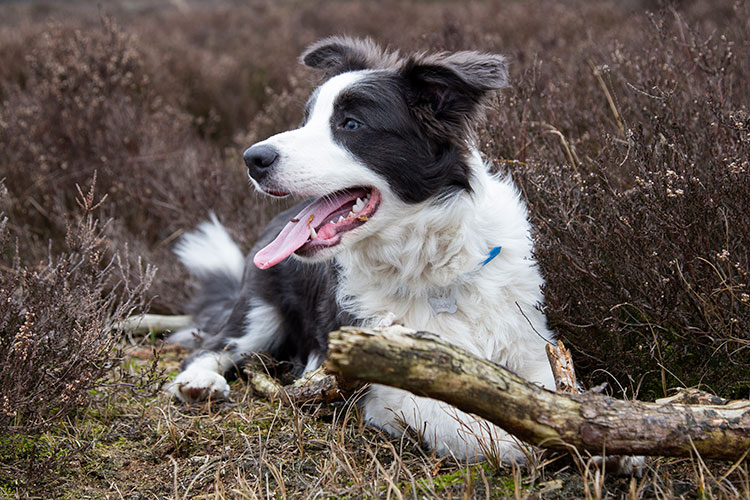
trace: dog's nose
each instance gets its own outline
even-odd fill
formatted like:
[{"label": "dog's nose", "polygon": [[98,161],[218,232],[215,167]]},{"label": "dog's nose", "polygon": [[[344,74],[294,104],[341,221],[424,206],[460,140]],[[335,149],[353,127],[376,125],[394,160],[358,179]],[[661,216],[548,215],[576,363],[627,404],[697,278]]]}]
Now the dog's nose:
[{"label": "dog's nose", "polygon": [[243,154],[243,158],[248,168],[250,174],[255,180],[260,181],[274,164],[279,157],[278,153],[272,146],[266,145],[255,145],[247,149]]}]

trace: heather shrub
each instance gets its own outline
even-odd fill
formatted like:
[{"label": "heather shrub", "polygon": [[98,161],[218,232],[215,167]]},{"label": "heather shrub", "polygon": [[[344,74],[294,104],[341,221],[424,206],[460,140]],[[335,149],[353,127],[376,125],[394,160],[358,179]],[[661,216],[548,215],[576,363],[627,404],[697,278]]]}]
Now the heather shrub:
[{"label": "heather shrub", "polygon": [[537,255],[546,279],[547,316],[562,338],[574,346],[579,367],[591,382],[612,381],[648,397],[663,395],[669,387],[698,385],[733,397],[748,397],[750,358],[750,303],[748,249],[750,245],[750,164],[748,56],[736,48],[748,46],[747,32],[742,28],[747,11],[738,4],[724,31],[712,35],[693,29],[676,14],[645,17],[636,30],[646,41],[634,47],[615,41],[609,47],[593,49],[545,70],[555,76],[527,74],[492,123],[496,134],[487,139],[498,156],[525,160],[511,166],[528,199],[537,235]]},{"label": "heather shrub", "polygon": [[176,310],[185,299],[184,275],[174,266],[170,246],[180,232],[197,224],[213,209],[231,226],[241,225],[253,238],[256,222],[241,215],[256,212],[256,197],[250,196],[242,163],[235,157],[225,165],[220,150],[196,136],[193,117],[172,104],[180,99],[180,89],[165,97],[156,92],[152,77],[155,70],[147,65],[139,41],[106,19],[93,29],[82,31],[58,25],[30,40],[23,83],[5,87],[6,97],[0,104],[0,140],[5,146],[0,153],[0,161],[8,188],[15,198],[14,218],[23,230],[17,232],[23,257],[33,261],[43,257],[49,239],[55,249],[60,249],[75,202],[75,185],[86,183],[96,172],[100,189],[109,194],[109,202],[102,208],[104,216],[114,219],[107,229],[110,233],[110,254],[128,243],[137,248],[138,254],[162,269],[154,292],[158,297],[153,306],[158,310]]},{"label": "heather shrub", "polygon": [[[82,212],[69,226],[65,240],[65,252],[50,254],[47,260],[35,266],[22,265],[17,255],[0,265],[0,434],[36,433],[60,421],[86,404],[91,398],[90,390],[99,386],[102,377],[119,364],[121,357],[118,348],[121,334],[112,328],[113,324],[143,308],[146,303],[145,293],[153,276],[148,266],[138,270],[139,281],[133,283],[127,259],[106,257],[104,227],[93,215],[96,205],[92,191],[79,197]],[[12,250],[8,228],[11,224],[4,216],[0,216],[0,249],[5,258]],[[6,210],[11,203],[4,186],[0,183],[0,205]]]},{"label": "heather shrub", "polygon": [[298,26],[300,13],[292,6],[281,5],[273,6],[259,2],[248,9],[239,9],[232,5],[219,5],[198,15],[176,16],[172,14],[163,14],[137,27],[143,38],[153,45],[143,52],[154,71],[154,82],[160,94],[171,98],[185,112],[191,116],[196,133],[222,146],[236,147],[232,140],[237,132],[246,130],[253,119],[273,98],[275,91],[295,89],[294,81],[289,78],[300,50],[313,35]]}]

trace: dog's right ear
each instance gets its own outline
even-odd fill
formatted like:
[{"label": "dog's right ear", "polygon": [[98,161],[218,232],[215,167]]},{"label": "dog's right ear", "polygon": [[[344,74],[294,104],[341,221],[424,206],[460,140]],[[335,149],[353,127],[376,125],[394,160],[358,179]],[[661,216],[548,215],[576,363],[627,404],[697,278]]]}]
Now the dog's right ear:
[{"label": "dog's right ear", "polygon": [[407,58],[401,67],[400,72],[406,83],[406,98],[411,111],[427,129],[442,137],[452,137],[457,143],[471,131],[472,124],[483,116],[483,105],[491,92],[505,87],[508,82],[508,73],[506,60],[502,55],[484,53],[473,51],[462,51],[453,53],[441,53],[429,55],[420,54]]},{"label": "dog's right ear", "polygon": [[349,71],[368,69],[383,68],[396,63],[397,53],[387,53],[369,38],[363,39],[357,39],[341,36],[333,36],[321,40],[309,46],[300,58],[301,62],[309,67],[324,71],[328,77]]}]

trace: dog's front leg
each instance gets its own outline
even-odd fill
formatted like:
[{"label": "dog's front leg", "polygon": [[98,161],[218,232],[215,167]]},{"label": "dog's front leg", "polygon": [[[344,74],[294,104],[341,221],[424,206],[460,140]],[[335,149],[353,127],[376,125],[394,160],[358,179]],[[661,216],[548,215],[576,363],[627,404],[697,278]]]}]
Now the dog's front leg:
[{"label": "dog's front leg", "polygon": [[403,390],[374,384],[369,390],[362,405],[366,422],[399,437],[409,428],[417,432],[424,445],[443,456],[452,456],[462,461],[467,460],[473,462],[492,457],[506,464],[514,462],[518,464],[526,463],[526,455],[519,442],[498,427],[485,420],[458,410],[444,402],[417,396]]},{"label": "dog's front leg", "polygon": [[185,368],[172,382],[168,388],[169,392],[182,401],[190,403],[210,399],[216,400],[228,398],[230,391],[229,386],[223,374],[231,368],[234,364],[231,356],[224,352],[203,352],[195,356],[187,363]]}]

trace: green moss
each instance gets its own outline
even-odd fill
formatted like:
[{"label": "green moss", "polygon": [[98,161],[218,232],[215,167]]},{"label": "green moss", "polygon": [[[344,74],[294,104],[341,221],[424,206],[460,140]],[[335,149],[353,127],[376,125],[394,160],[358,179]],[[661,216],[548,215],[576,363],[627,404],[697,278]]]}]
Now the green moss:
[{"label": "green moss", "polygon": [[14,484],[18,481],[15,479],[7,483],[0,481],[0,497],[5,498],[17,498],[20,496],[18,487]]},{"label": "green moss", "polygon": [[41,461],[53,458],[62,452],[56,449],[48,439],[46,434],[37,436],[33,435],[15,434],[9,434],[4,436],[0,436],[0,461],[7,463],[12,463],[16,460],[32,460]]},{"label": "green moss", "polygon": [[[417,487],[424,491],[433,491],[436,493],[445,493],[453,489],[453,487],[460,487],[469,482],[476,486],[483,484],[482,472],[490,487],[490,493],[493,497],[497,496],[502,497],[506,495],[511,494],[515,491],[515,481],[513,477],[505,474],[497,475],[489,464],[485,463],[478,464],[437,475],[431,479],[421,479],[417,481]],[[402,492],[407,493],[411,490],[411,484],[401,485]]]},{"label": "green moss", "polygon": [[[440,492],[445,491],[446,487],[456,485],[462,483],[465,479],[465,473],[463,469],[460,469],[455,471],[435,476],[432,480],[433,485],[436,492]],[[424,486],[428,486],[427,479],[419,480]]]}]

